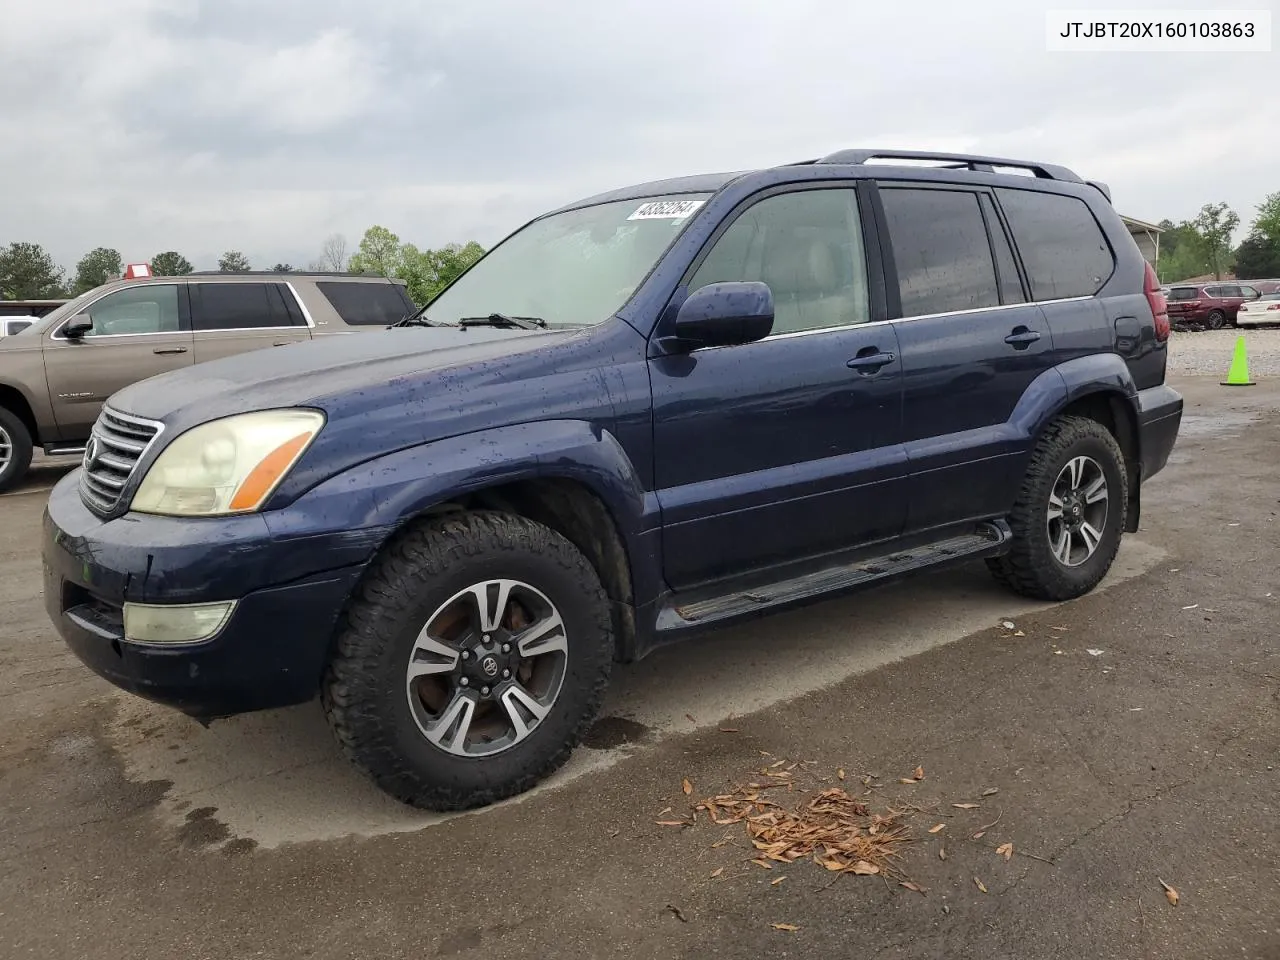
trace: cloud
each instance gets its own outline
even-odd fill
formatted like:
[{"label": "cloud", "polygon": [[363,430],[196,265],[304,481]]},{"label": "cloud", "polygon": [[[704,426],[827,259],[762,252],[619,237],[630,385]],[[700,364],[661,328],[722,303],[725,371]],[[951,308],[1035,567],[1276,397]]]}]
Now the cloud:
[{"label": "cloud", "polygon": [[1226,199],[1247,222],[1263,195],[1278,188],[1269,159],[1280,144],[1275,128],[1244,108],[1268,55],[1049,54],[1044,51],[1043,11],[1018,0],[991,0],[979,11],[939,0],[871,7],[828,0],[742,0],[734,5],[628,0],[589,4],[568,0],[422,5],[414,0],[42,0],[7,21],[0,41],[7,93],[0,111],[0,240],[40,241],[68,266],[94,245],[115,245],[129,260],[176,248],[204,267],[230,246],[245,250],[257,264],[308,261],[328,233],[343,231],[353,247],[364,227],[379,222],[421,246],[474,238],[489,244],[540,210],[621,184],[679,174],[789,162],[859,145],[972,150],[1060,162],[1111,184],[1118,207],[1140,219],[1189,218],[1202,203]]}]

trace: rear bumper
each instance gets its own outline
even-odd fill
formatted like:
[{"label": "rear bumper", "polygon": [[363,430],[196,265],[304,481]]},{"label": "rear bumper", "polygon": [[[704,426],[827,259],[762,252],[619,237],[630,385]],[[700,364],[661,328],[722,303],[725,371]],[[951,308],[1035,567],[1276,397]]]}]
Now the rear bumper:
[{"label": "rear bumper", "polygon": [[1183,411],[1184,402],[1181,394],[1166,385],[1139,391],[1137,398],[1138,414],[1139,447],[1141,463],[1141,480],[1145,481],[1164,468],[1176,443]]}]

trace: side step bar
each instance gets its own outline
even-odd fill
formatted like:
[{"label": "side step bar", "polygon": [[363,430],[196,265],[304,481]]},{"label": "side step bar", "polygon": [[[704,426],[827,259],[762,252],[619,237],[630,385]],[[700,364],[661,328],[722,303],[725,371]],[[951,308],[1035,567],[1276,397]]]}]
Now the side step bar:
[{"label": "side step bar", "polygon": [[1011,537],[1011,531],[1004,521],[981,523],[971,533],[885,555],[836,565],[822,570],[744,591],[685,602],[677,596],[659,613],[655,626],[659,634],[701,628],[755,614],[771,612],[812,600],[827,598],[924,569],[1001,553]]},{"label": "side step bar", "polygon": [[45,455],[52,456],[75,455],[83,455],[86,449],[84,443],[61,444],[56,443],[52,444],[46,444],[42,447]]}]

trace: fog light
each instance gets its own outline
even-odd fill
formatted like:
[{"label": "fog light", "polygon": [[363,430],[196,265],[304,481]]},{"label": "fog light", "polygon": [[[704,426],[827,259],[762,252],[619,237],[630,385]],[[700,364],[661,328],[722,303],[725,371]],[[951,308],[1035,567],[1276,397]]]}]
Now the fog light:
[{"label": "fog light", "polygon": [[123,609],[125,640],[142,643],[163,644],[195,643],[213,637],[228,621],[236,605],[235,600],[213,603],[157,605],[126,602]]}]

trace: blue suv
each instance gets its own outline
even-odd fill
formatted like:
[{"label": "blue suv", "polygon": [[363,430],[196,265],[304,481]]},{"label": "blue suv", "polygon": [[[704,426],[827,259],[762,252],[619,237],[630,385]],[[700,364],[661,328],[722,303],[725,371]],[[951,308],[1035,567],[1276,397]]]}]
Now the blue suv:
[{"label": "blue suv", "polygon": [[381,333],[319,341],[209,363],[130,386],[109,399],[78,469],[52,491],[43,527],[46,609],[66,642],[89,667],[120,687],[203,719],[319,699],[345,752],[387,792],[415,806],[459,810],[524,792],[564,762],[599,709],[612,666],[707,628],[977,557],[1022,595],[1060,601],[1088,593],[1109,570],[1123,533],[1137,529],[1143,483],[1167,463],[1184,405],[1165,381],[1169,320],[1155,277],[1111,204],[1107,188],[1057,166],[977,156],[846,150],[812,161],[737,174],[694,176],[620,189],[544,214],[510,235],[426,307]]}]

